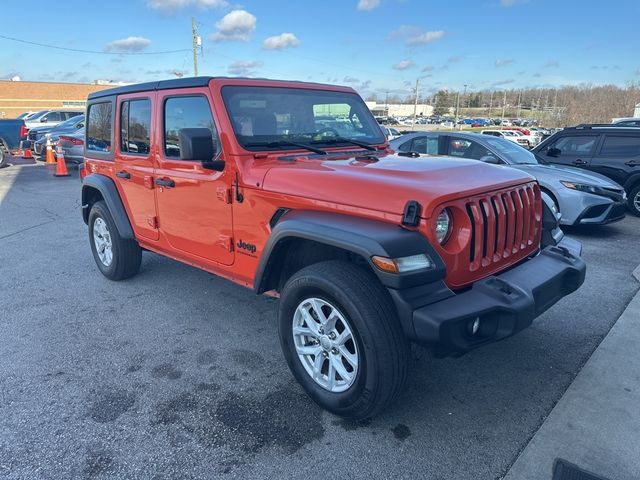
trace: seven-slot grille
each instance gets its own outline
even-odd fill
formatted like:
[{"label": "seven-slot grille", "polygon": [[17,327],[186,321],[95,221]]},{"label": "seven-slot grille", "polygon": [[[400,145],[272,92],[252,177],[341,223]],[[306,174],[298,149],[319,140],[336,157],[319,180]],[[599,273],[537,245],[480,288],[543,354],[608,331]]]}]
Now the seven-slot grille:
[{"label": "seven-slot grille", "polygon": [[473,198],[465,203],[465,208],[471,224],[471,237],[469,245],[469,271],[474,272],[498,263],[512,256],[522,257],[535,249],[540,235],[540,191],[536,184],[528,184],[511,189]]}]

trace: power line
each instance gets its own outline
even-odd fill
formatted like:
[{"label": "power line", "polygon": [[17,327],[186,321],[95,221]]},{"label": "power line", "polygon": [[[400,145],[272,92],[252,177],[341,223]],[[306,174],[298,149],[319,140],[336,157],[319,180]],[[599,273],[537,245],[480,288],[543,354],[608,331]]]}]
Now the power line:
[{"label": "power line", "polygon": [[169,54],[187,52],[191,49],[185,49],[149,52],[120,52],[102,51],[78,49],[47,44],[30,41],[2,35],[0,35],[0,38],[20,43],[42,47],[66,51],[81,53],[112,55],[129,55],[133,56],[144,55],[152,55]]}]

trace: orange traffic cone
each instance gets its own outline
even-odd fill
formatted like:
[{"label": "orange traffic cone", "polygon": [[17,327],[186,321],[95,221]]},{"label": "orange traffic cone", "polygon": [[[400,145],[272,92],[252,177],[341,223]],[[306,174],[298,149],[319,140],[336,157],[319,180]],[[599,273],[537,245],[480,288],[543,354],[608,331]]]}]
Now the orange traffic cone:
[{"label": "orange traffic cone", "polygon": [[45,164],[48,165],[52,165],[56,164],[56,162],[54,158],[52,146],[50,140],[51,139],[47,139],[46,148],[46,159]]},{"label": "orange traffic cone", "polygon": [[24,149],[22,157],[24,159],[32,159],[34,158],[32,154],[32,152],[30,148],[26,148],[28,149]]},{"label": "orange traffic cone", "polygon": [[56,154],[57,157],[55,177],[63,177],[70,176],[67,169],[65,160],[63,152],[61,147],[58,147]]}]

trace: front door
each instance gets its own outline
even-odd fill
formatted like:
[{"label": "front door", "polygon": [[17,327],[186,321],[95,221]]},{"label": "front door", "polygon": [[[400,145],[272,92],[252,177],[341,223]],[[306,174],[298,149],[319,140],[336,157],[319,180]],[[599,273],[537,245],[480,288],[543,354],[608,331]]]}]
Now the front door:
[{"label": "front door", "polygon": [[118,97],[116,128],[119,133],[116,137],[120,139],[116,147],[115,160],[115,173],[117,185],[122,193],[121,197],[128,208],[133,228],[137,235],[153,240],[158,240],[157,218],[153,177],[154,166],[151,151],[151,122],[154,99],[154,94],[136,94]]},{"label": "front door", "polygon": [[600,138],[600,134],[588,134],[563,135],[554,142],[550,143],[544,150],[535,153],[546,161],[552,163],[575,167],[588,168],[596,146]]},{"label": "front door", "polygon": [[192,89],[188,95],[158,95],[159,110],[156,124],[162,126],[157,168],[155,174],[156,192],[160,231],[172,248],[193,256],[225,265],[233,264],[232,211],[230,192],[231,176],[228,168],[221,172],[203,168],[201,161],[182,160],[179,141],[179,130],[183,128],[209,128],[216,145],[220,148],[217,131],[213,117],[208,89]]}]

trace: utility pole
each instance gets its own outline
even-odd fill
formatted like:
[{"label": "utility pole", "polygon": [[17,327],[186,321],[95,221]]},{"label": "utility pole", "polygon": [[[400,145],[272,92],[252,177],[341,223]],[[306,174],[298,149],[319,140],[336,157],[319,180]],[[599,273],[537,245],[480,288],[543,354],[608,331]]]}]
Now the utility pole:
[{"label": "utility pole", "polygon": [[412,130],[415,130],[416,119],[417,111],[418,98],[419,88],[419,79],[420,78],[416,79],[415,92],[414,108],[413,117]]},{"label": "utility pole", "polygon": [[521,109],[521,100],[522,92],[521,89],[518,93],[518,104],[517,115],[518,119],[520,119]]},{"label": "utility pole", "polygon": [[198,76],[198,72],[197,51],[198,47],[200,47],[202,43],[201,37],[198,35],[196,25],[195,17],[192,17],[192,36],[193,54],[194,72],[194,76]]},{"label": "utility pole", "polygon": [[454,128],[456,128],[458,123],[459,102],[459,92],[460,91],[456,92],[456,100],[455,117],[455,121]]},{"label": "utility pole", "polygon": [[488,115],[489,119],[491,116],[493,100],[494,91],[492,90],[491,89],[490,98],[490,103],[489,108]]},{"label": "utility pole", "polygon": [[[465,104],[466,98],[467,86],[469,85],[465,84],[464,85],[463,102],[463,109]],[[468,108],[468,103],[467,106]],[[464,117],[464,114],[463,115]]]},{"label": "utility pole", "polygon": [[501,120],[503,121],[505,120],[506,104],[507,91],[505,89],[504,93],[503,104],[502,115]]}]

